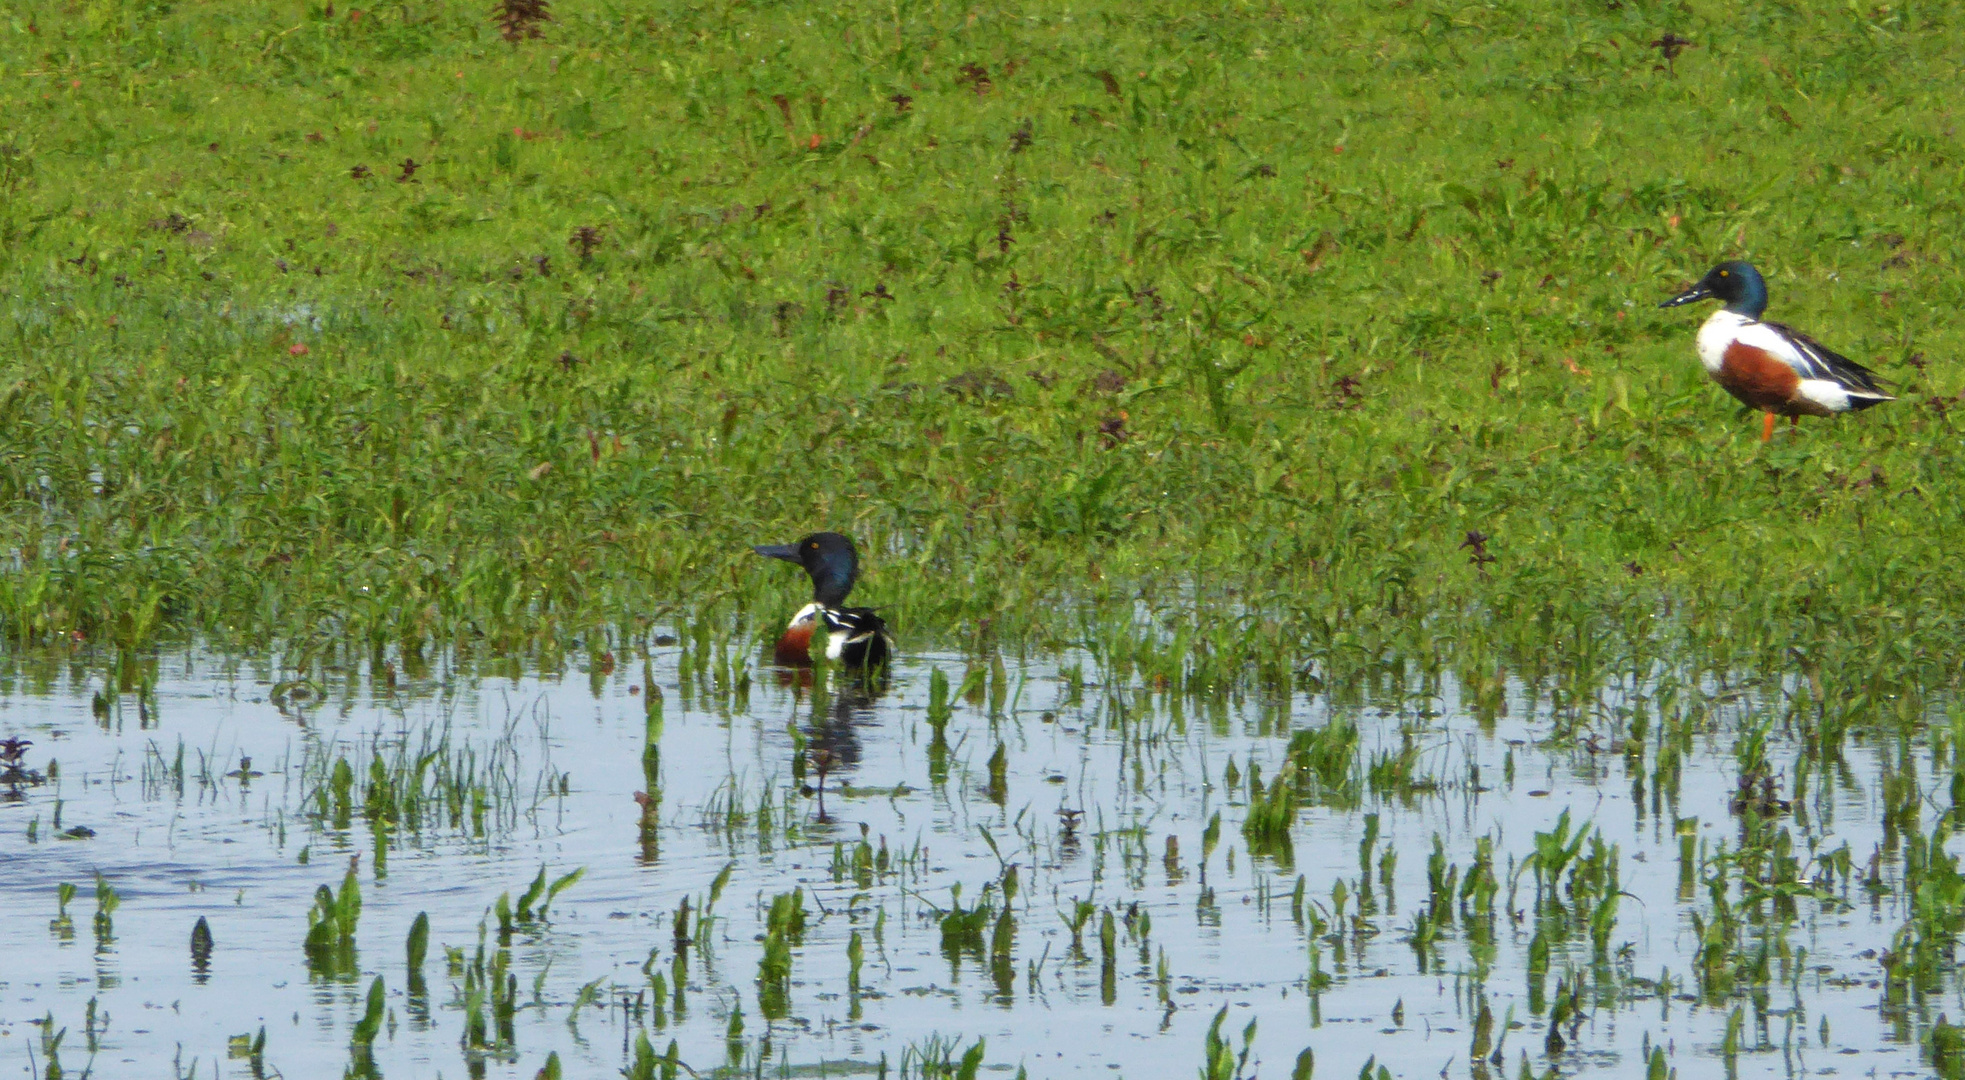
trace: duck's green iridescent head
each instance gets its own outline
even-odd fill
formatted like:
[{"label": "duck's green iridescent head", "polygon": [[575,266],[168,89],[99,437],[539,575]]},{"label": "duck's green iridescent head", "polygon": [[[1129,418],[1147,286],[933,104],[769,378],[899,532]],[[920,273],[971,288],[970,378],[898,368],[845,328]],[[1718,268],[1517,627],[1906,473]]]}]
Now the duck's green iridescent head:
[{"label": "duck's green iridescent head", "polygon": [[1660,307],[1673,307],[1703,299],[1714,298],[1722,300],[1726,310],[1757,320],[1766,308],[1768,301],[1765,283],[1758,271],[1749,263],[1742,261],[1729,261],[1718,264],[1688,290],[1661,303]]}]

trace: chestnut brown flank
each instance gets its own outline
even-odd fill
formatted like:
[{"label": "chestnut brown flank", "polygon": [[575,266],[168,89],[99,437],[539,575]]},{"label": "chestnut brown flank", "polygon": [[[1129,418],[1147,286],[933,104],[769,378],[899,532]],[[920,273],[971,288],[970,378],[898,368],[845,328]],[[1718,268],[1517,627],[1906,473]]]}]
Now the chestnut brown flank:
[{"label": "chestnut brown flank", "polygon": [[788,628],[778,642],[775,649],[775,661],[780,664],[806,664],[810,662],[809,648],[817,618],[799,621]]},{"label": "chestnut brown flank", "polygon": [[1761,348],[1736,342],[1726,348],[1719,371],[1714,374],[1714,380],[1740,401],[1752,407],[1787,415],[1817,411],[1808,407],[1809,403],[1797,400],[1796,392],[1802,378],[1792,367]]}]

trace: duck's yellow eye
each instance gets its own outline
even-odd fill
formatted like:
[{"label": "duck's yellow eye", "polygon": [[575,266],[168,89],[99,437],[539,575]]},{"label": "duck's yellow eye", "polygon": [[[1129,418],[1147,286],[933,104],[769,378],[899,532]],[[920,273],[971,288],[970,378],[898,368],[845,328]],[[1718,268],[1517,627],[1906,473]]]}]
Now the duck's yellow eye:
[{"label": "duck's yellow eye", "polygon": [[816,542],[808,543],[808,548],[816,550],[818,546]]},{"label": "duck's yellow eye", "polygon": [[1730,276],[1730,272],[1722,270],[1719,275],[1723,277]]}]

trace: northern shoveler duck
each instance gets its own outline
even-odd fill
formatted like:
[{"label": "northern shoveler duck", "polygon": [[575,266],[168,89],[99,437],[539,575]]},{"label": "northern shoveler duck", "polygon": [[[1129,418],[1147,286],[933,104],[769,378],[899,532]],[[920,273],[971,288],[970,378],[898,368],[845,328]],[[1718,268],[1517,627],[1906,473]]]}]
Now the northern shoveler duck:
[{"label": "northern shoveler duck", "polygon": [[1865,409],[1895,399],[1883,390],[1875,373],[1788,326],[1760,319],[1769,302],[1765,282],[1752,264],[1733,260],[1717,265],[1693,286],[1659,306],[1672,307],[1714,297],[1726,303],[1703,324],[1697,336],[1697,352],[1708,374],[1738,400],[1765,413],[1762,442],[1771,438],[1776,417],[1784,414],[1796,425],[1800,415],[1826,416]]},{"label": "northern shoveler duck", "polygon": [[832,531],[809,534],[792,544],[754,546],[756,554],[800,564],[813,581],[813,600],[794,615],[775,647],[775,660],[782,664],[809,664],[813,638],[823,627],[825,657],[853,667],[873,668],[885,662],[891,652],[885,624],[873,609],[841,607],[856,581],[858,568],[856,548],[848,538]]}]

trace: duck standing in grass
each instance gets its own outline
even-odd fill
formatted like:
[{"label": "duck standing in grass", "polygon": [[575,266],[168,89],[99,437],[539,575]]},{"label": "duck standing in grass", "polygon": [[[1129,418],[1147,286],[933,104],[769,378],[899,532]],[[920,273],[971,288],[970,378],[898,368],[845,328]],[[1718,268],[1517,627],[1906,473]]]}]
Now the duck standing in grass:
[{"label": "duck standing in grass", "polygon": [[1726,304],[1703,324],[1697,336],[1697,352],[1708,374],[1738,400],[1765,413],[1762,442],[1771,438],[1777,416],[1785,415],[1796,425],[1800,415],[1826,416],[1865,409],[1895,399],[1883,390],[1875,373],[1788,326],[1759,319],[1769,302],[1764,281],[1754,266],[1742,261],[1721,262],[1688,290],[1660,304],[1668,308],[1712,297]]},{"label": "duck standing in grass", "polygon": [[833,531],[809,534],[792,544],[754,546],[756,554],[800,564],[813,582],[813,600],[798,611],[775,646],[774,657],[779,664],[809,664],[814,638],[823,631],[823,651],[827,658],[855,668],[873,668],[885,663],[891,651],[885,624],[873,609],[841,607],[856,581],[858,569],[857,553],[850,539]]}]

